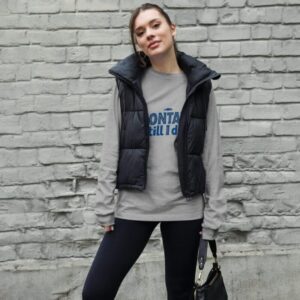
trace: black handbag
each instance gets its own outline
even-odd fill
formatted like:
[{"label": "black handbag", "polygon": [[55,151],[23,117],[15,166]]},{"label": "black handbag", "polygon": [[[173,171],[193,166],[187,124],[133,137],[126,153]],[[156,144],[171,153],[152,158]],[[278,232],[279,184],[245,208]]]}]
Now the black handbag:
[{"label": "black handbag", "polygon": [[[228,300],[228,295],[224,283],[219,264],[217,260],[217,246],[215,240],[205,241],[207,240],[200,239],[198,254],[199,271],[199,275],[197,280],[194,285],[193,295],[195,300]],[[204,267],[206,261],[207,253],[207,245],[209,241],[210,248],[213,255],[214,260],[212,268],[209,273],[205,282],[201,285],[201,277]]]}]

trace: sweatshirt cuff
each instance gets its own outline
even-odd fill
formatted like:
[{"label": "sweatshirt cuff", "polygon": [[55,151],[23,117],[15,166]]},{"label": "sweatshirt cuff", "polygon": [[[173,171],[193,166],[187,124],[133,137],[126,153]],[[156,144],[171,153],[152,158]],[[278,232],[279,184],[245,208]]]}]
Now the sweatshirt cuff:
[{"label": "sweatshirt cuff", "polygon": [[98,224],[107,226],[114,225],[115,221],[115,217],[113,212],[113,214],[106,215],[104,216],[96,213],[96,216]]},{"label": "sweatshirt cuff", "polygon": [[216,230],[208,228],[202,228],[202,239],[207,240],[215,240],[217,236],[218,230]]}]

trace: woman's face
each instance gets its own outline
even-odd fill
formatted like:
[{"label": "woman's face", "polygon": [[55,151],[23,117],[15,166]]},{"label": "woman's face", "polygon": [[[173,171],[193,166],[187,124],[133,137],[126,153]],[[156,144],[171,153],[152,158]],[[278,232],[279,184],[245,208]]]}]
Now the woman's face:
[{"label": "woman's face", "polygon": [[142,51],[150,58],[161,54],[165,54],[169,52],[174,47],[173,42],[173,37],[176,33],[176,29],[175,24],[169,25],[164,17],[155,9],[149,9],[140,12],[135,21],[134,28],[134,34],[137,46]]}]

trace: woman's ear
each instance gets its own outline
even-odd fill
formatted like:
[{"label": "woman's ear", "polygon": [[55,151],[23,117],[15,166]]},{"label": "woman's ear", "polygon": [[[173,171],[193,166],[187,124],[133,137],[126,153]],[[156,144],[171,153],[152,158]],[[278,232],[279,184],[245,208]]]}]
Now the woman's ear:
[{"label": "woman's ear", "polygon": [[174,24],[172,24],[170,25],[171,29],[171,33],[174,38],[176,35],[176,25]]}]

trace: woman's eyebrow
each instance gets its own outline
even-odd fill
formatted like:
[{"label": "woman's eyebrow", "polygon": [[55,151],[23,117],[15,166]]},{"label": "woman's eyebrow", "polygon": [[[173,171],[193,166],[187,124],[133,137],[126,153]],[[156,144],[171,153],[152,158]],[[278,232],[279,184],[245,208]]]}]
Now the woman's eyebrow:
[{"label": "woman's eyebrow", "polygon": [[[159,20],[160,19],[157,18],[153,19],[148,22],[149,24],[154,22],[155,21]],[[143,26],[140,26],[136,28],[135,29],[136,32],[137,30],[143,28]]]}]

